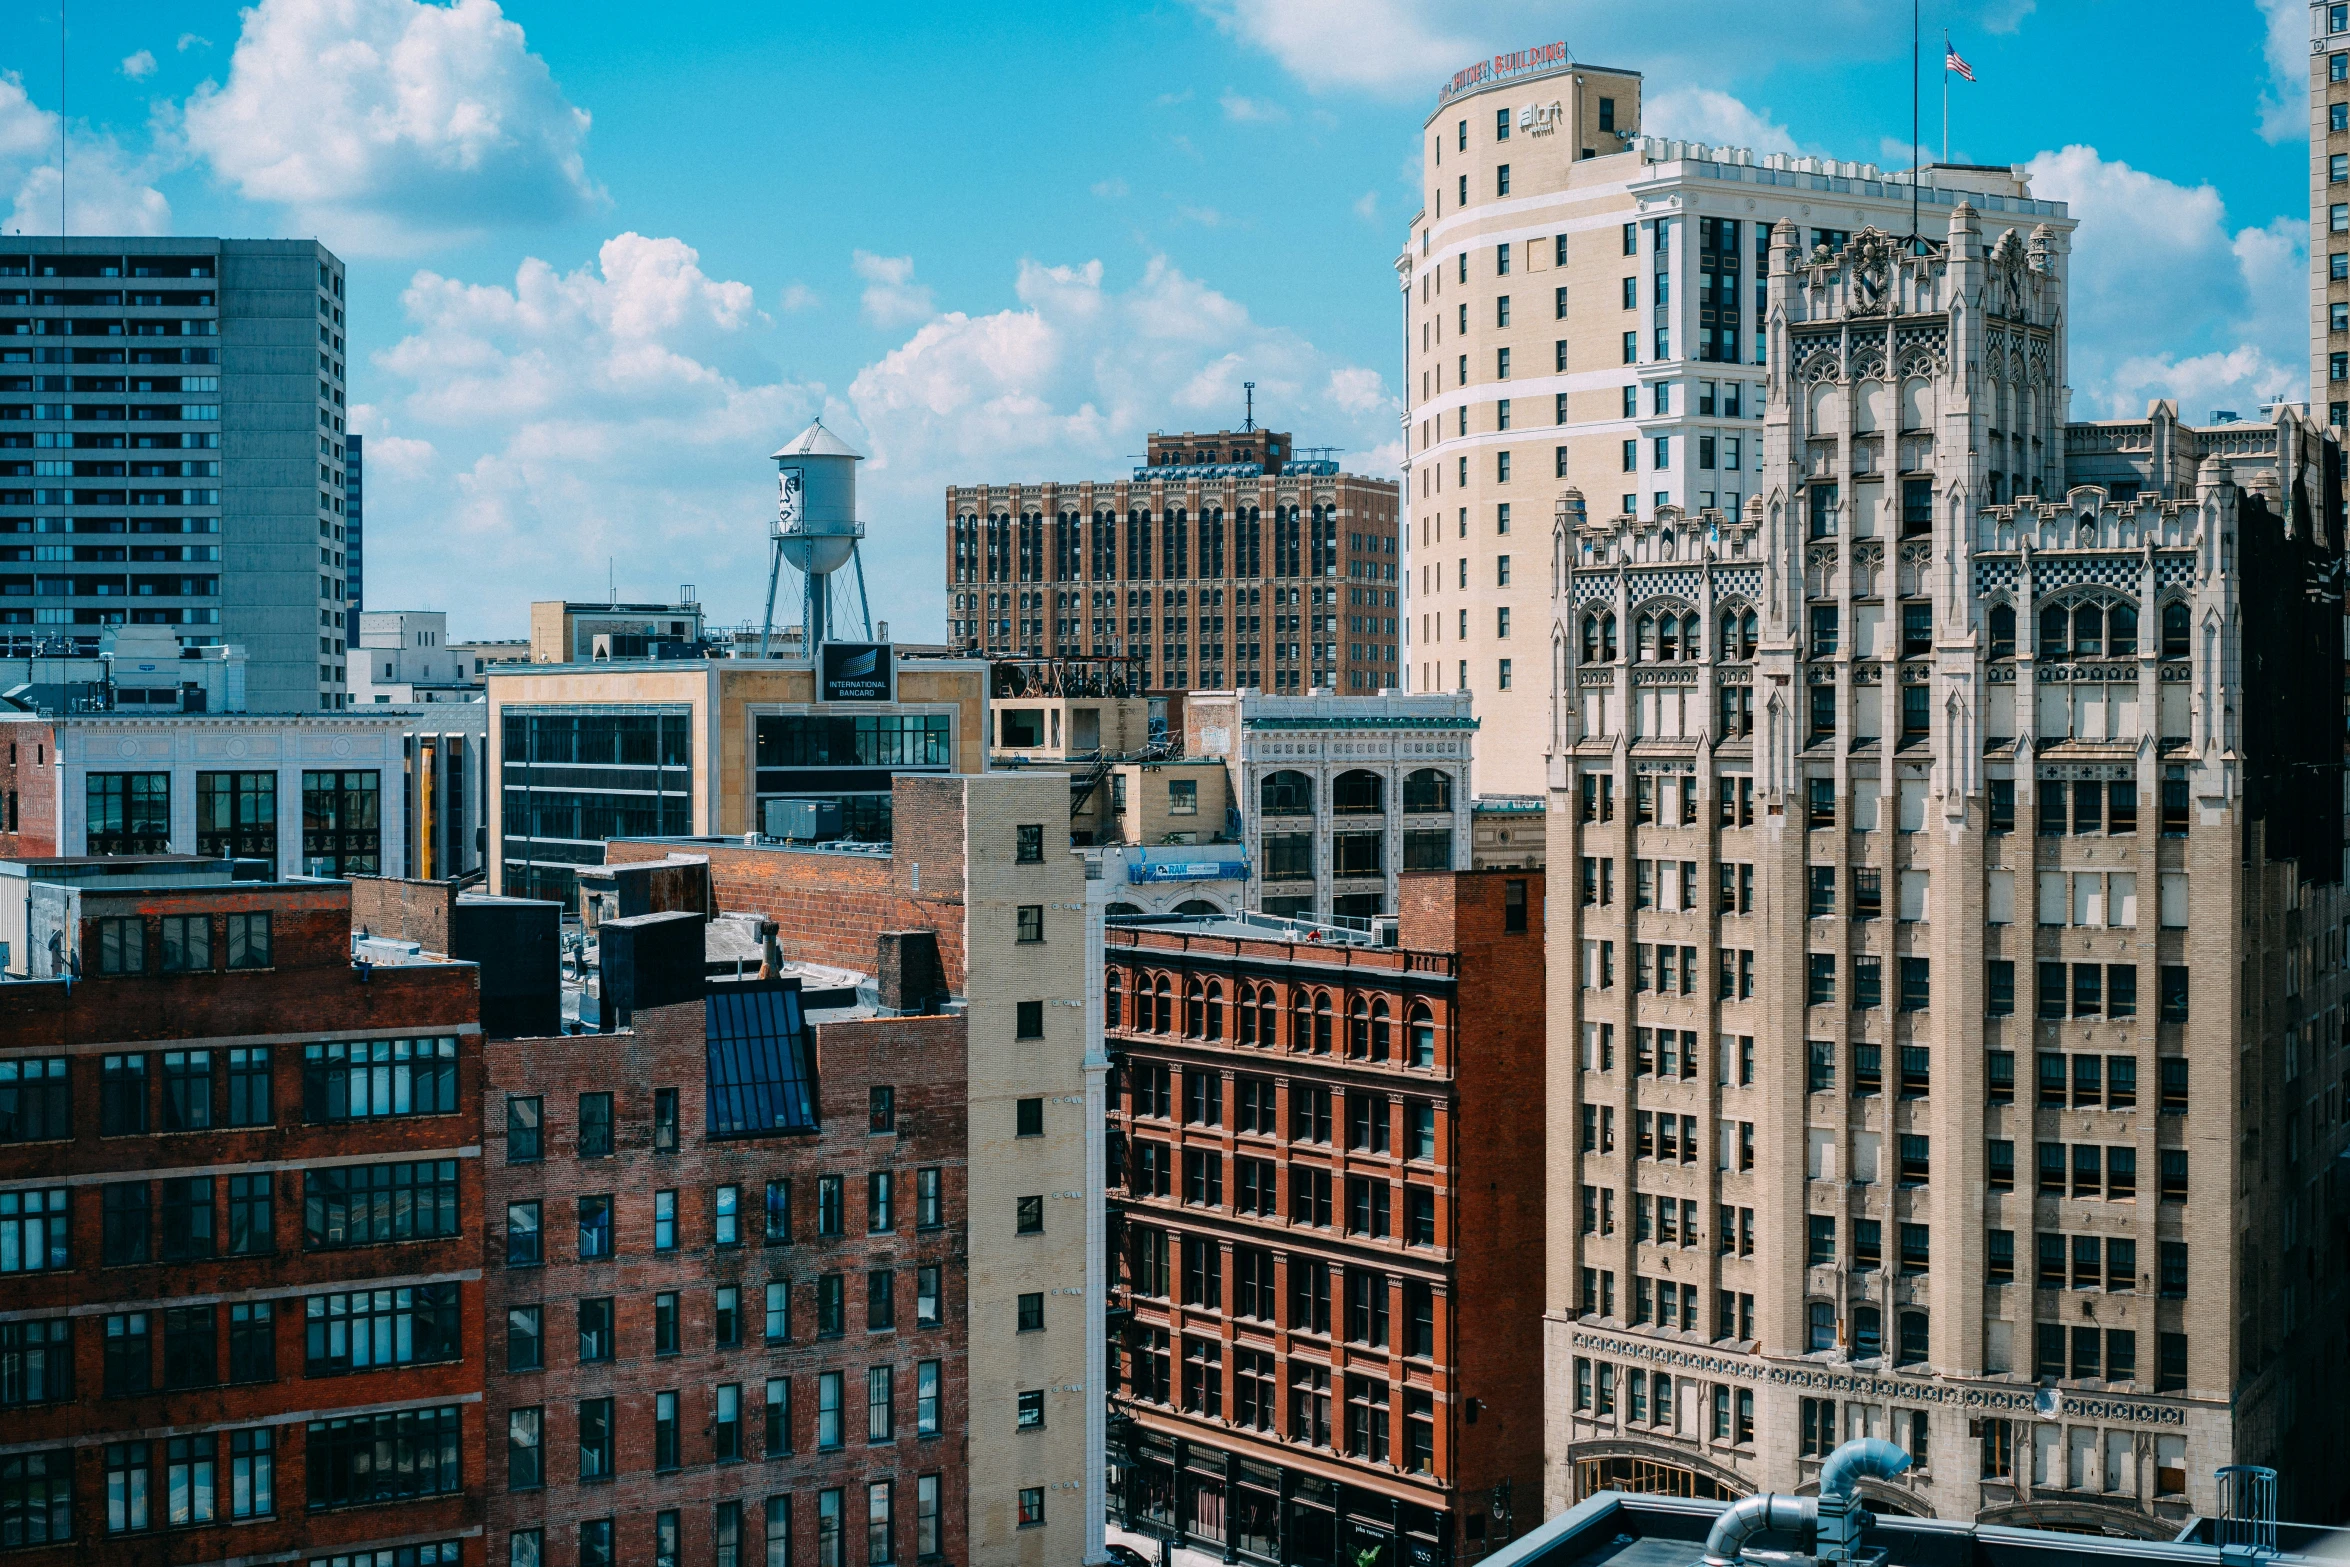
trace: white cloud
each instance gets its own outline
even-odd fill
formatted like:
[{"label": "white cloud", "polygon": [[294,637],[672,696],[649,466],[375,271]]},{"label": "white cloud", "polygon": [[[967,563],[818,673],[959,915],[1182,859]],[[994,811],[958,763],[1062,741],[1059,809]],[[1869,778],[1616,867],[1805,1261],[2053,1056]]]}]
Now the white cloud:
[{"label": "white cloud", "polygon": [[701,583],[714,612],[730,619],[755,613],[764,587],[763,534],[773,476],[765,456],[823,408],[822,390],[779,375],[769,355],[774,324],[755,308],[750,286],[705,275],[694,250],[679,240],[625,233],[604,242],[595,261],[566,273],[537,258],[524,261],[509,284],[478,285],[419,271],[401,296],[408,334],[372,362],[383,395],[351,418],[369,438],[369,459],[392,479],[371,496],[371,593],[380,602],[447,608],[471,631],[512,630],[530,598],[603,592],[605,557],[617,557],[623,587],[640,595],[668,594],[683,580]]},{"label": "white cloud", "polygon": [[780,300],[781,308],[787,312],[795,312],[813,307],[820,302],[820,297],[810,288],[803,283],[796,281],[784,287]]},{"label": "white cloud", "polygon": [[1177,217],[1179,221],[1188,222],[1210,229],[1226,227],[1234,220],[1215,207],[1202,205],[1186,205],[1178,208]]},{"label": "white cloud", "polygon": [[1770,110],[1755,111],[1733,95],[1715,89],[1682,86],[1665,89],[1644,100],[1641,129],[1648,134],[1763,152],[1803,150],[1794,132],[1771,116]]},{"label": "white cloud", "polygon": [[1378,370],[1341,361],[1294,331],[1256,321],[1240,303],[1158,258],[1127,287],[1112,286],[1099,260],[1075,266],[1022,262],[1016,282],[1017,307],[983,315],[942,313],[853,380],[847,398],[871,443],[861,479],[862,506],[869,521],[867,579],[889,582],[899,607],[891,617],[909,626],[934,627],[943,614],[935,525],[946,484],[1114,477],[1130,467],[1152,429],[1229,428],[1241,417],[1245,381],[1255,381],[1258,418],[1308,444],[1341,446],[1349,472],[1394,473],[1397,401]]},{"label": "white cloud", "polygon": [[[150,183],[164,164],[160,153],[134,159],[113,138],[76,129],[67,146],[65,221],[77,233],[162,234],[171,229],[169,202]],[[12,232],[57,233],[60,218],[59,115],[33,104],[16,73],[0,72],[0,190],[14,199],[6,227]]]},{"label": "white cloud", "polygon": [[178,52],[186,52],[192,48],[210,49],[212,45],[210,40],[192,32],[183,32],[178,38],[175,46]]},{"label": "white cloud", "polygon": [[1445,61],[1469,62],[1480,50],[1483,25],[1454,31],[1428,24],[1429,7],[1406,0],[1192,0],[1226,32],[1267,53],[1311,89],[1362,89],[1384,94],[1425,85],[1432,90],[1453,68]]},{"label": "white cloud", "polygon": [[853,253],[853,270],[868,283],[861,296],[864,313],[872,325],[885,328],[907,325],[927,319],[935,312],[931,290],[913,281],[915,267],[912,256],[887,257],[859,250]]},{"label": "white cloud", "polygon": [[1096,182],[1091,186],[1091,193],[1101,199],[1116,199],[1123,198],[1130,194],[1129,186],[1124,179],[1114,177]]},{"label": "white cloud", "polygon": [[1376,221],[1379,205],[1378,193],[1374,190],[1364,192],[1351,206],[1357,216],[1367,221]]},{"label": "white cloud", "polygon": [[152,51],[143,48],[121,60],[119,68],[124,76],[134,81],[142,80],[153,75],[157,68],[157,61]]},{"label": "white cloud", "polygon": [[2258,130],[2263,139],[2274,144],[2308,135],[2309,7],[2300,0],[2256,0],[2263,17],[2263,54],[2269,75],[2258,102]]},{"label": "white cloud", "polygon": [[1219,101],[1226,118],[1236,123],[1251,124],[1266,124],[1287,122],[1288,113],[1281,105],[1267,100],[1251,98],[1229,88],[1221,97]]},{"label": "white cloud", "polygon": [[[1455,72],[1502,53],[1564,38],[1578,59],[1641,67],[1651,84],[1757,75],[1784,59],[1817,64],[1823,54],[1876,68],[1896,49],[1907,58],[1911,17],[1879,0],[1779,0],[1746,8],[1762,25],[1726,28],[1722,0],[1649,0],[1645,5],[1597,7],[1575,0],[1529,0],[1498,7],[1485,0],[1188,0],[1227,34],[1270,57],[1312,92],[1349,91],[1428,103]],[[1962,40],[1972,31],[2012,33],[2034,9],[2034,0],[1941,0],[1936,21]]]},{"label": "white cloud", "polygon": [[2077,145],[2038,155],[2028,166],[2034,195],[2064,201],[2078,222],[2067,289],[2072,322],[2069,381],[2077,389],[2073,417],[2138,417],[2157,395],[2178,398],[2182,416],[2201,419],[2215,406],[2250,412],[2265,395],[2306,396],[2306,241],[2302,222],[2282,218],[2267,226],[2231,230],[2220,194],[2209,185],[2185,187]]},{"label": "white cloud", "polygon": [[184,114],[187,143],[246,198],[291,208],[295,225],[349,251],[399,251],[469,237],[497,225],[573,218],[599,208],[604,198],[585,172],[582,151],[590,117],[565,99],[547,67],[493,0],[457,0],[446,6],[407,0],[261,0],[246,11],[225,88],[207,81],[189,100]]}]

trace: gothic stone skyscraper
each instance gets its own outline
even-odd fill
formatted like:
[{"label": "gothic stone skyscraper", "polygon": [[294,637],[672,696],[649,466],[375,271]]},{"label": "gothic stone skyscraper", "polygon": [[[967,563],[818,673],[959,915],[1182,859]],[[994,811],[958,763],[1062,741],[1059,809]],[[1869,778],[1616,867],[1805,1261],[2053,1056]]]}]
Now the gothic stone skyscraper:
[{"label": "gothic stone skyscraper", "polygon": [[2288,1516],[2336,1516],[2342,1300],[2341,1200],[2322,1177],[2343,1144],[2341,757],[2339,451],[2294,407],[2266,425],[2183,426],[2167,402],[2138,422],[2065,422],[2065,232],[1959,204],[1919,251],[1870,229],[1831,249],[1776,225],[1769,255],[1764,473],[1739,515],[1620,515],[1563,492],[1555,528],[1550,863],[1563,888],[1552,904],[1548,1506],[1609,1486],[1715,1494],[1798,1490],[1841,1438],[1888,1435],[1919,1459],[1871,1505],[2167,1536],[2176,1518],[2215,1507],[2214,1468],[2238,1460],[2279,1466]]}]

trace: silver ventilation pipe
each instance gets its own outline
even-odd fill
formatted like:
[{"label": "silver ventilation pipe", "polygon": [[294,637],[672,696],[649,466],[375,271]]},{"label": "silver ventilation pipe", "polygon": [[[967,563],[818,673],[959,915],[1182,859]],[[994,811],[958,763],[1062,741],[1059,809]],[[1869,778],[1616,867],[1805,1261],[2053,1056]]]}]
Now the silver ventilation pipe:
[{"label": "silver ventilation pipe", "polygon": [[1818,1496],[1758,1495],[1741,1500],[1717,1516],[1707,1538],[1702,1567],[1735,1567],[1746,1541],[1765,1531],[1797,1531],[1809,1526],[1815,1531],[1815,1556],[1822,1562],[1851,1561],[1855,1555],[1865,1514],[1858,1501],[1857,1484],[1862,1477],[1893,1478],[1910,1467],[1910,1455],[1891,1443],[1870,1437],[1845,1442],[1823,1462]]}]

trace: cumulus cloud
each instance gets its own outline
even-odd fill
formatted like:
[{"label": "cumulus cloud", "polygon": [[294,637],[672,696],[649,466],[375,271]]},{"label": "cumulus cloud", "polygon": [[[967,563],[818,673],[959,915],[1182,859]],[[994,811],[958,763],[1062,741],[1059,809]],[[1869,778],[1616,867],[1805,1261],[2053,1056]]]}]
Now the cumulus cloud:
[{"label": "cumulus cloud", "polygon": [[[151,182],[165,163],[161,155],[133,156],[110,136],[76,129],[66,147],[65,220],[75,233],[161,234],[170,231],[171,217],[169,203]],[[16,73],[0,71],[0,191],[12,196],[13,204],[6,226],[11,232],[57,233],[61,210],[58,158],[61,117],[34,104]]]},{"label": "cumulus cloud", "polygon": [[2309,12],[2302,0],[2257,0],[2263,19],[2263,55],[2269,76],[2258,102],[2258,130],[2263,139],[2274,144],[2307,135],[2309,103],[2307,73],[2310,61]]},{"label": "cumulus cloud", "polygon": [[525,260],[509,283],[477,284],[419,271],[400,297],[407,333],[371,366],[383,394],[352,418],[390,481],[370,497],[375,525],[369,572],[382,601],[444,608],[483,632],[514,626],[528,598],[602,592],[604,557],[615,556],[641,596],[672,591],[682,581],[725,585],[704,594],[721,617],[750,615],[763,588],[763,535],[773,477],[765,456],[822,409],[821,389],[778,375],[770,356],[773,323],[756,308],[749,285],[704,274],[698,253],[678,239],[624,233],[603,243],[594,262],[565,273],[542,259]]},{"label": "cumulus cloud", "polygon": [[192,48],[210,49],[212,45],[210,40],[192,32],[183,32],[178,38],[175,46],[178,52],[186,52]]},{"label": "cumulus cloud", "polygon": [[781,308],[787,312],[795,312],[813,307],[820,303],[820,299],[813,289],[795,280],[783,290],[780,301]]},{"label": "cumulus cloud", "polygon": [[1026,260],[1018,270],[1015,307],[979,316],[949,310],[853,379],[847,400],[870,443],[860,487],[869,520],[867,575],[889,581],[907,624],[931,626],[944,614],[934,531],[946,484],[1114,477],[1130,467],[1151,429],[1230,428],[1242,413],[1245,381],[1255,381],[1258,417],[1311,443],[1346,447],[1348,471],[1392,474],[1401,458],[1395,439],[1399,402],[1377,370],[1345,362],[1294,331],[1256,321],[1240,303],[1161,258],[1125,287],[1111,283],[1100,260],[1058,265]]},{"label": "cumulus cloud", "polygon": [[2078,220],[2068,292],[2072,322],[2070,379],[2076,390],[2075,417],[2136,417],[2158,395],[2178,398],[2183,416],[2200,419],[2215,405],[2249,412],[2266,395],[2304,396],[2307,298],[2305,225],[2294,219],[2232,230],[2220,194],[2209,185],[2184,186],[2077,145],[2041,154],[2027,166],[2035,195],[2063,201]]},{"label": "cumulus cloud", "polygon": [[153,75],[157,68],[157,61],[152,51],[143,48],[121,60],[119,68],[122,75],[134,81],[143,80]]},{"label": "cumulus cloud", "polygon": [[1716,89],[1684,86],[1665,89],[1643,100],[1641,129],[1652,135],[1766,152],[1803,150],[1794,132],[1774,118],[1769,109],[1757,111],[1732,95]]},{"label": "cumulus cloud", "polygon": [[225,87],[205,82],[185,106],[186,143],[245,198],[288,207],[297,225],[348,251],[396,252],[471,237],[495,225],[571,219],[601,207],[604,197],[586,173],[582,152],[590,117],[567,101],[546,65],[493,0],[458,0],[443,6],[413,0],[261,0],[246,11]]},{"label": "cumulus cloud", "polygon": [[859,250],[853,254],[853,269],[867,284],[860,298],[865,315],[873,325],[886,328],[911,324],[928,318],[934,310],[931,290],[913,281],[915,267],[912,256],[888,257]]}]

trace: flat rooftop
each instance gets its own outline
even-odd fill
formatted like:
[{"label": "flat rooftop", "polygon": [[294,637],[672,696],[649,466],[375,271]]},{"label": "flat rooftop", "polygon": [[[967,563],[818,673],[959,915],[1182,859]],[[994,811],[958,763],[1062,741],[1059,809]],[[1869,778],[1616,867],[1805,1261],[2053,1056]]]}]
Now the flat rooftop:
[{"label": "flat rooftop", "polygon": [[[2170,1563],[2185,1567],[2221,1567],[2224,1548],[2210,1541],[2222,1526],[2209,1519],[2193,1519],[2175,1539],[2151,1540],[1877,1514],[1862,1544],[1886,1550],[1886,1567],[2116,1567],[2122,1563]],[[1707,1532],[1729,1502],[1604,1492],[1581,1503],[1486,1559],[1487,1567],[1699,1567]],[[2273,1527],[2280,1551],[2257,1558],[2279,1564],[2341,1562],[2350,1549],[2350,1532],[2280,1522]],[[1744,1562],[1811,1565],[1810,1536],[1764,1532],[1746,1544]],[[2253,1560],[2241,1547],[2233,1547],[2225,1560]]]},{"label": "flat rooftop", "polygon": [[1369,930],[1288,917],[1245,911],[1229,914],[1159,914],[1113,915],[1106,917],[1107,929],[1155,930],[1181,934],[1241,940],[1278,941],[1304,945],[1374,947],[1385,945]]}]

